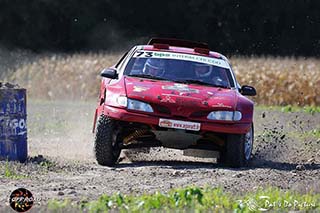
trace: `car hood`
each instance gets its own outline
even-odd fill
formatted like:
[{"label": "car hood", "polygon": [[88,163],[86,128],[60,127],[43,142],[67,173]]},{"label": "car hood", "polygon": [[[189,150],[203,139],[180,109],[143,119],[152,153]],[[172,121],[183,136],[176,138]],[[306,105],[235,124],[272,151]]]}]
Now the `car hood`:
[{"label": "car hood", "polygon": [[128,98],[139,100],[152,104],[164,106],[175,109],[183,107],[185,109],[190,113],[196,109],[201,111],[220,110],[235,110],[238,97],[236,90],[228,89],[192,84],[184,84],[167,81],[162,81],[143,78],[130,77],[126,76],[125,81],[126,92]]}]

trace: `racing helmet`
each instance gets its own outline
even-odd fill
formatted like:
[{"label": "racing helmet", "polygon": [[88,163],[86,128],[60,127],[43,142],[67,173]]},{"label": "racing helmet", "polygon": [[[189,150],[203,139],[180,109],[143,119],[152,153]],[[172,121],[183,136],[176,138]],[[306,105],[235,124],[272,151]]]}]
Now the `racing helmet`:
[{"label": "racing helmet", "polygon": [[199,63],[195,63],[194,66],[194,70],[197,77],[201,77],[201,78],[205,77],[209,77],[212,72],[212,66],[208,65],[209,64]]},{"label": "racing helmet", "polygon": [[143,73],[161,77],[162,76],[164,75],[165,71],[165,64],[164,60],[158,59],[150,58],[148,59],[147,59],[143,69]]}]

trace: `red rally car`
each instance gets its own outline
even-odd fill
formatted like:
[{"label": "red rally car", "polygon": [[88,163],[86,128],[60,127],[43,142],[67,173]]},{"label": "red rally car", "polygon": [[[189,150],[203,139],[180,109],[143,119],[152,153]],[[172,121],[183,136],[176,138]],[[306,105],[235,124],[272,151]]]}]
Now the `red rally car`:
[{"label": "red rally car", "polygon": [[152,38],[147,45],[139,45],[134,47],[122,56],[115,66],[106,69],[101,72],[102,79],[98,105],[96,109],[93,130],[95,134],[95,153],[97,162],[101,165],[112,166],[117,162],[122,149],[160,146],[184,150],[184,154],[202,157],[215,157],[219,163],[233,167],[245,166],[250,159],[253,145],[253,115],[254,103],[244,96],[256,96],[256,91],[253,87],[244,85],[240,87],[236,80],[235,75],[226,57],[219,53],[210,51],[207,44],[203,43],[184,40],[159,38]]}]

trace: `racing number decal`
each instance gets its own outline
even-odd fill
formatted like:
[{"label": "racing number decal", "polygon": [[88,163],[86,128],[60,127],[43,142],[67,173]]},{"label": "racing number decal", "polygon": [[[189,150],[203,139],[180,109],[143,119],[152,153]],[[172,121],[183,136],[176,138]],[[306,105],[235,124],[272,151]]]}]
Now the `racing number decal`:
[{"label": "racing number decal", "polygon": [[140,51],[142,52],[136,52],[134,56],[132,57],[153,57],[153,52],[146,52]]},{"label": "racing number decal", "polygon": [[141,57],[142,56],[144,52],[136,52],[134,56],[135,57]]},{"label": "racing number decal", "polygon": [[153,53],[151,52],[146,52],[146,57],[152,57],[153,55]]}]

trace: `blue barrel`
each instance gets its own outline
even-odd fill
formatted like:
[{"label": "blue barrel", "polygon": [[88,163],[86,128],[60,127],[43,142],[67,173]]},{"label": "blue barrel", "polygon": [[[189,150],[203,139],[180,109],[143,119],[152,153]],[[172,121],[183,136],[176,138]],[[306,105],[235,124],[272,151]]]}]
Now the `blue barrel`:
[{"label": "blue barrel", "polygon": [[26,89],[14,88],[5,88],[0,88],[0,160],[13,160],[23,162],[27,160],[27,132],[26,113]]}]

